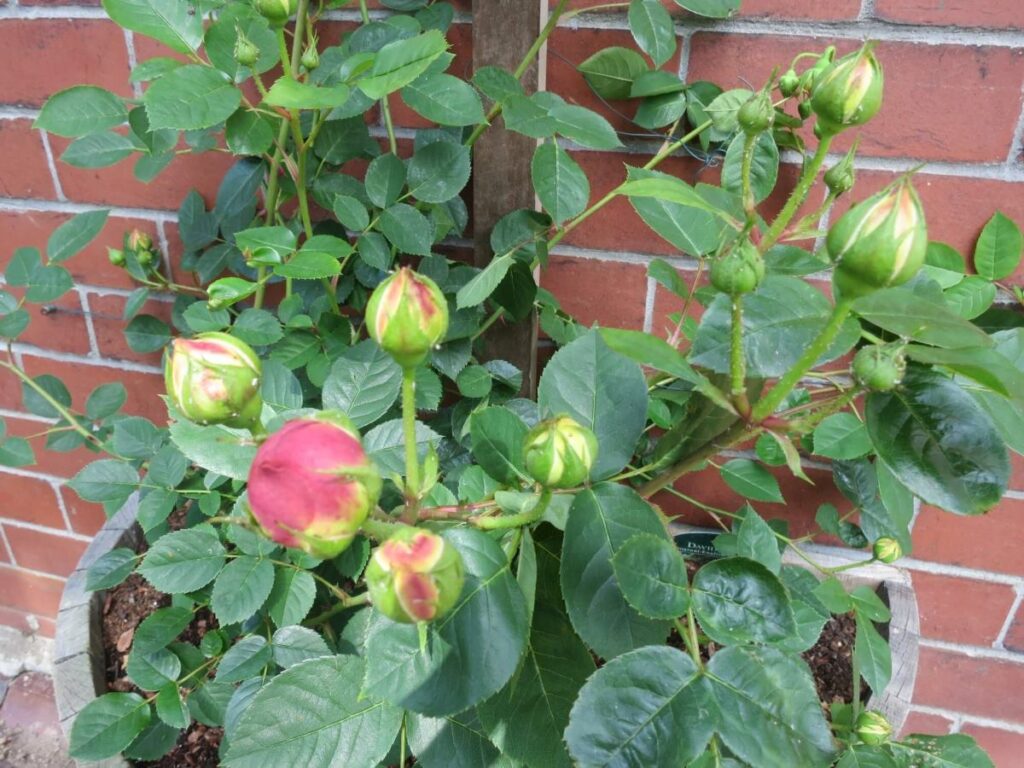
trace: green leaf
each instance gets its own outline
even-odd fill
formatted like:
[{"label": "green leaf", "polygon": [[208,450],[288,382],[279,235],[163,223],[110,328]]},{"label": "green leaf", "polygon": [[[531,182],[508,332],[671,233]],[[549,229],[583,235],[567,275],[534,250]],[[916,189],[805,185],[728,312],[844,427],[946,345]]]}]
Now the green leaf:
[{"label": "green leaf", "polygon": [[[528,629],[526,607],[522,592],[511,573],[508,560],[502,549],[484,533],[469,528],[454,528],[443,532],[445,537],[461,553],[466,573],[466,581],[460,600],[448,614],[429,625],[425,644],[422,648],[416,626],[395,623],[376,615],[368,630],[366,648],[367,669],[363,687],[365,692],[419,713],[440,716],[460,712],[493,695],[507,683],[515,671],[525,648]],[[480,653],[480,640],[487,637],[487,653]]]},{"label": "green leaf", "polygon": [[664,174],[650,175],[633,171],[629,180],[618,188],[618,192],[631,198],[650,198],[702,210],[731,223],[728,213],[709,202],[693,188],[680,179]]},{"label": "green leaf", "polygon": [[814,592],[819,583],[813,574],[801,567],[786,565],[781,570],[781,579],[789,594],[795,620],[796,632],[792,638],[779,644],[779,648],[786,651],[801,653],[814,646],[820,637],[824,626],[831,619],[831,613],[823,605]]},{"label": "green leaf", "polygon": [[394,154],[388,153],[376,157],[368,166],[365,179],[365,185],[366,193],[372,203],[382,208],[392,205],[399,197],[406,181],[406,168],[404,162]]},{"label": "green leaf", "polygon": [[441,718],[432,718],[408,712],[406,718],[409,745],[419,763],[425,768],[510,768],[509,760],[504,759],[484,733],[474,710],[470,709],[457,715]]},{"label": "green leaf", "polygon": [[297,238],[294,232],[283,226],[270,226],[268,227],[256,227],[240,231],[235,233],[235,244],[241,250],[248,250],[256,257],[266,263],[281,263],[295,251],[297,246]]},{"label": "green leaf", "polygon": [[693,661],[683,651],[668,647],[645,647],[617,657],[606,664],[584,686],[573,709],[565,737],[571,754],[578,765],[588,767],[681,766],[700,755],[713,734],[714,723],[707,708],[707,690]]},{"label": "green leaf", "polygon": [[190,725],[191,719],[188,708],[176,684],[171,684],[163,687],[159,692],[155,700],[155,706],[157,714],[161,721],[176,729],[184,729]]},{"label": "green leaf", "polygon": [[754,510],[748,505],[745,509],[745,514],[739,526],[736,539],[736,554],[765,566],[769,571],[776,575],[780,575],[781,563],[781,555],[776,535],[771,526]]},{"label": "green leaf", "polygon": [[31,445],[25,438],[17,437],[10,437],[0,443],[0,465],[11,467],[19,467],[30,466],[36,463],[34,452]]},{"label": "green leaf", "polygon": [[246,556],[234,558],[220,573],[214,583],[211,600],[211,606],[221,625],[240,623],[254,615],[263,605],[270,594],[274,581],[274,569],[269,560]]},{"label": "green leaf", "polygon": [[927,503],[960,514],[970,515],[983,513],[999,502],[1008,486],[1010,469],[1006,447],[989,416],[952,380],[934,371],[911,369],[898,389],[890,393],[869,393],[865,407],[867,427],[878,456],[903,484]]},{"label": "green leaf", "polygon": [[697,571],[691,588],[693,607],[703,629],[715,642],[726,645],[750,643],[781,643],[791,638],[796,629],[793,611],[784,587],[777,577],[763,565],[748,559],[735,557],[708,562]]},{"label": "green leaf", "polygon": [[579,636],[601,657],[607,659],[644,645],[663,642],[668,632],[668,623],[644,618],[629,605],[615,579],[612,558],[637,533],[665,537],[665,532],[657,513],[629,487],[604,483],[577,494],[569,513],[561,564],[561,584],[569,617]]},{"label": "green leaf", "polygon": [[601,328],[600,333],[603,340],[612,350],[641,364],[672,375],[695,384],[701,381],[702,377],[693,370],[680,352],[661,338],[645,332],[611,328]]},{"label": "green leaf", "polygon": [[148,459],[160,449],[166,433],[158,429],[146,419],[139,417],[127,417],[116,422],[114,426],[113,439],[113,447],[120,455],[130,459]]},{"label": "green leaf", "polygon": [[227,119],[225,129],[225,140],[232,153],[236,155],[253,155],[258,156],[269,150],[274,140],[274,130],[269,120],[266,116],[244,109],[240,109]]},{"label": "green leaf", "polygon": [[267,601],[267,611],[277,627],[283,627],[300,623],[308,614],[314,601],[316,590],[315,582],[310,572],[285,567],[277,567],[273,587]]},{"label": "green leaf", "polygon": [[986,224],[979,237],[974,254],[974,265],[979,275],[988,280],[1001,280],[1013,274],[1020,262],[1024,239],[1018,226],[998,210]]},{"label": "green leaf", "polygon": [[92,391],[86,402],[86,415],[92,420],[101,420],[115,414],[127,400],[127,393],[124,385],[119,382],[113,382],[101,385]]},{"label": "green leaf", "polygon": [[615,46],[600,50],[577,67],[591,88],[603,99],[618,100],[629,98],[633,82],[640,74],[648,70],[648,66],[640,54],[631,49]]},{"label": "green leaf", "polygon": [[141,654],[149,654],[165,648],[179,636],[189,625],[193,616],[192,611],[184,607],[168,607],[156,610],[144,619],[138,626],[133,637],[132,650]]},{"label": "green leaf", "polygon": [[216,678],[218,682],[227,683],[239,682],[258,674],[271,661],[272,651],[270,646],[265,638],[259,635],[248,635],[230,648],[221,660],[217,668]]},{"label": "green leaf", "polygon": [[558,351],[546,366],[538,387],[538,402],[545,415],[567,414],[596,433],[600,449],[591,473],[591,479],[600,479],[618,472],[631,460],[636,445],[646,425],[647,401],[647,383],[639,366],[611,350],[597,331],[590,331]]},{"label": "green leaf", "polygon": [[721,468],[721,476],[728,486],[739,495],[757,501],[780,503],[785,503],[777,480],[770,472],[757,462],[747,459],[734,459],[725,463]]},{"label": "green leaf", "polygon": [[523,444],[528,430],[526,425],[516,414],[504,407],[496,406],[482,409],[474,413],[470,419],[470,431],[473,455],[477,462],[488,475],[506,484],[517,484],[525,475],[522,456]]},{"label": "green leaf", "polygon": [[472,87],[463,80],[448,74],[440,73],[419,78],[401,90],[402,100],[414,111],[425,118],[441,125],[458,126],[472,125],[484,122],[484,114],[480,97]]},{"label": "green leaf", "polygon": [[183,454],[196,464],[205,469],[238,480],[247,480],[249,470],[256,452],[256,446],[252,444],[251,434],[246,430],[233,429],[219,425],[202,426],[183,420],[172,422],[170,429],[171,439]]},{"label": "green leaf", "polygon": [[[309,768],[328,768],[332,766],[373,766],[382,761],[398,734],[402,721],[402,711],[365,692],[356,696],[363,684],[364,662],[355,656],[335,656],[309,660],[291,667],[272,680],[255,695],[233,732],[224,762],[225,768],[264,768],[268,766],[300,765]],[[302,702],[301,706],[282,706],[282,702]]]},{"label": "green leaf", "polygon": [[863,423],[854,413],[845,412],[831,415],[825,418],[813,433],[814,453],[830,458],[845,460],[858,458],[867,454],[872,450],[872,442]]},{"label": "green leaf", "polygon": [[691,12],[701,16],[722,19],[730,17],[737,12],[740,6],[740,0],[675,0],[676,4]]},{"label": "green leaf", "polygon": [[91,134],[75,140],[65,149],[60,158],[63,162],[75,167],[88,169],[105,167],[115,164],[130,155],[136,148],[132,140],[125,136],[111,132],[104,132]]},{"label": "green leaf", "polygon": [[171,341],[171,329],[164,321],[154,316],[146,314],[139,314],[130,321],[123,331],[127,344],[132,351],[143,354],[159,351]]},{"label": "green leaf", "polygon": [[[820,291],[802,279],[796,277],[768,275],[755,292],[745,295],[743,305],[743,345],[748,373],[752,376],[771,378],[783,375],[790,369],[826,324],[832,312],[832,305]],[[689,358],[692,364],[705,367],[718,373],[728,373],[729,367],[731,317],[731,302],[728,296],[719,294],[704,313]],[[825,362],[844,354],[859,336],[859,328],[851,321],[830,349],[819,362]]]},{"label": "green leaf", "polygon": [[545,139],[553,136],[557,130],[558,124],[547,108],[536,99],[537,94],[531,97],[525,97],[521,95],[510,96],[503,104],[502,118],[507,129],[537,139]]},{"label": "green leaf", "polygon": [[253,346],[263,346],[272,344],[283,337],[283,333],[280,323],[273,313],[262,309],[255,309],[251,308],[243,310],[236,320],[230,331],[232,335]]},{"label": "green leaf", "polygon": [[884,691],[891,678],[892,670],[892,662],[890,648],[887,642],[879,633],[869,619],[865,618],[858,613],[856,617],[856,633],[854,655],[861,674],[871,687],[872,691]]},{"label": "green leaf", "polygon": [[368,96],[374,99],[379,99],[410,84],[426,71],[429,66],[448,49],[448,45],[443,34],[436,30],[430,30],[414,37],[389,43],[380,49],[375,56],[373,66],[367,76],[357,81],[358,87]]},{"label": "green leaf", "polygon": [[396,400],[400,392],[402,375],[401,368],[373,340],[366,340],[348,349],[335,361],[323,386],[323,407],[343,411],[359,429],[373,424],[389,410]]},{"label": "green leaf", "polygon": [[[22,391],[23,405],[28,412],[46,418],[55,419],[60,418],[61,414],[48,400],[51,399],[60,405],[66,408],[70,407],[72,400],[68,389],[60,379],[50,374],[44,374],[31,379],[37,387],[31,387],[26,383],[22,382]],[[43,389],[49,399],[45,398],[35,388]]]},{"label": "green leaf", "polygon": [[351,254],[354,249],[346,240],[330,235],[315,235],[305,241],[299,251],[283,264],[274,267],[275,274],[301,280],[309,280],[333,277],[341,272],[340,260]]},{"label": "green leaf", "polygon": [[995,349],[983,348],[942,349],[917,345],[908,345],[905,350],[908,357],[917,362],[945,367],[988,388],[1008,398],[1020,400],[1024,397],[1024,372],[1019,370],[1003,355]]},{"label": "green leaf", "polygon": [[991,339],[980,329],[965,319],[949,311],[932,300],[917,295],[904,288],[890,288],[878,291],[858,299],[854,304],[854,311],[864,319],[890,332],[927,344],[944,348],[983,347],[992,345]]},{"label": "green leaf", "polygon": [[[751,180],[751,188],[755,201],[760,203],[770,195],[777,181],[779,166],[779,151],[771,132],[759,133],[754,146],[750,172]],[[747,136],[741,133],[732,140],[727,151],[722,170],[722,188],[737,194],[742,194],[742,160]]]},{"label": "green leaf", "polygon": [[[704,208],[666,200],[655,196],[630,196],[630,202],[643,221],[656,233],[676,248],[692,255],[701,255],[715,251],[720,245],[726,230],[723,222]],[[628,168],[629,180],[634,181],[653,179],[667,182],[675,178],[661,172],[636,168]]]},{"label": "green leaf", "polygon": [[459,289],[456,295],[456,305],[458,309],[463,309],[481,304],[494,292],[503,280],[515,261],[514,253],[506,253],[491,260],[484,269],[478,272],[464,285]]},{"label": "green leaf", "polygon": [[203,40],[203,17],[188,3],[183,0],[103,0],[103,9],[112,20],[122,27],[158,40],[179,53],[187,53],[198,49]]},{"label": "green leaf", "polygon": [[550,116],[555,119],[558,133],[580,145],[596,149],[614,149],[622,145],[613,127],[605,118],[596,112],[580,106],[566,103],[561,103],[552,107],[549,112]]},{"label": "green leaf", "polygon": [[169,650],[162,648],[149,653],[143,653],[135,649],[129,656],[125,671],[134,684],[145,691],[156,691],[175,681],[181,672],[181,660]]},{"label": "green leaf", "polygon": [[108,589],[124,581],[134,570],[136,558],[135,552],[127,548],[116,548],[106,553],[99,558],[89,567],[86,577],[86,588],[91,591]]},{"label": "green leaf", "polygon": [[408,184],[410,194],[422,202],[433,203],[443,203],[458,195],[468,182],[470,174],[470,158],[468,148],[448,141],[438,141],[418,148],[408,163]]},{"label": "green leaf", "polygon": [[556,224],[561,223],[582,213],[586,208],[590,195],[590,185],[585,173],[566,151],[554,143],[546,143],[539,146],[535,151],[531,165],[531,177],[534,188],[544,209],[549,213]]},{"label": "green leaf", "polygon": [[823,768],[831,764],[834,748],[829,727],[824,717],[812,679],[803,661],[772,648],[727,647],[716,652],[707,665],[717,731],[725,746],[742,761],[751,765],[796,766],[803,768]]},{"label": "green leaf", "polygon": [[425,216],[413,207],[402,203],[398,203],[389,207],[381,213],[378,223],[379,229],[399,251],[413,255],[430,256],[434,233],[433,226]]},{"label": "green leaf", "polygon": [[106,224],[109,210],[99,210],[79,214],[62,224],[50,234],[47,246],[47,256],[50,263],[60,263],[77,254],[97,236]]},{"label": "green leaf", "polygon": [[357,232],[367,228],[369,224],[369,216],[363,203],[353,197],[346,195],[337,195],[333,202],[333,212],[340,222],[348,229]]},{"label": "green leaf", "polygon": [[[570,768],[571,764],[563,739],[572,706],[582,686],[594,670],[594,662],[586,646],[574,632],[565,610],[558,579],[560,564],[561,536],[551,527],[537,530],[536,551],[536,588],[529,640],[521,667],[505,688],[478,708],[480,719],[491,739],[505,755],[528,765],[552,768]],[[520,563],[520,583],[524,581],[523,559]]]},{"label": "green leaf", "polygon": [[280,666],[286,669],[313,658],[332,655],[323,637],[311,629],[299,626],[287,626],[279,629],[274,633],[271,643],[274,661]]},{"label": "green leaf", "polygon": [[219,72],[213,68],[201,65],[186,65],[170,72],[152,84],[145,92],[143,100],[152,130],[166,129],[193,130],[209,128],[225,121],[235,112],[241,102],[241,92]]},{"label": "green leaf", "polygon": [[631,0],[628,12],[628,22],[633,36],[639,47],[650,56],[656,67],[660,67],[672,57],[676,49],[676,40],[673,20],[666,9],[656,0]]},{"label": "green leaf", "polygon": [[957,314],[966,319],[970,320],[984,313],[993,303],[996,297],[996,286],[984,278],[972,275],[963,278],[943,293],[943,298],[948,306]]},{"label": "green leaf", "polygon": [[127,463],[117,460],[105,459],[92,462],[84,467],[67,483],[83,500],[105,504],[117,510],[136,491],[139,484],[139,476],[137,470]]},{"label": "green leaf", "polygon": [[267,93],[263,103],[272,106],[294,110],[331,109],[345,103],[351,93],[349,87],[343,84],[327,87],[296,81],[289,75],[285,75],[276,80]]},{"label": "green leaf", "polygon": [[119,126],[127,121],[128,115],[121,97],[103,88],[87,85],[79,85],[56,93],[47,100],[32,127],[63,137],[74,138],[107,130]]},{"label": "green leaf", "polygon": [[[364,435],[363,444],[371,458],[384,473],[392,472],[400,474],[404,473],[404,443],[402,419],[396,419],[379,424]],[[416,422],[416,439],[418,456],[422,460],[431,444],[436,445],[441,441],[441,435],[420,422]]]},{"label": "green leaf", "polygon": [[172,594],[194,591],[213,581],[225,565],[225,551],[214,529],[206,524],[166,534],[156,541],[146,554],[138,571],[157,589]]},{"label": "green leaf", "polygon": [[654,619],[674,619],[686,614],[690,601],[688,580],[685,562],[675,545],[662,537],[646,534],[639,534],[630,538],[613,556],[612,563],[617,583],[630,606],[643,616]]},{"label": "green leaf", "polygon": [[114,757],[124,750],[149,723],[151,715],[147,702],[136,693],[106,693],[88,703],[75,717],[70,736],[70,756],[83,760],[102,760]]},{"label": "green leaf", "polygon": [[892,744],[891,748],[895,758],[905,761],[900,765],[922,766],[922,768],[995,768],[991,758],[981,749],[973,738],[965,734],[954,734],[943,736],[932,736],[913,734],[896,743]]}]

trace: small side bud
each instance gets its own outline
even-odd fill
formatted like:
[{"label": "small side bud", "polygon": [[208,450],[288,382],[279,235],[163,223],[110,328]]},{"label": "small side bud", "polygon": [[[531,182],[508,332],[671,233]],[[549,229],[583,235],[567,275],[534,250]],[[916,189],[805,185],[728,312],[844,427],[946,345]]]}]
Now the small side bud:
[{"label": "small side bud", "polygon": [[854,161],[857,145],[855,144],[840,161],[824,174],[824,181],[831,194],[836,198],[849,191],[855,185],[855,176]]},{"label": "small side bud", "polygon": [[903,555],[903,551],[901,545],[896,539],[889,537],[883,537],[876,540],[873,547],[873,556],[880,562],[887,564],[893,563],[900,559]]},{"label": "small side bud", "polygon": [[146,251],[151,249],[153,245],[152,239],[148,233],[138,229],[133,229],[125,235],[124,250],[134,252]]},{"label": "small side bud", "polygon": [[770,94],[763,90],[752,95],[739,109],[737,115],[738,124],[745,134],[749,136],[757,135],[771,128],[775,113]]},{"label": "small side bud", "polygon": [[764,278],[765,268],[764,260],[755,245],[745,238],[742,242],[714,261],[711,268],[710,281],[716,289],[731,296],[736,296],[755,290]]},{"label": "small side bud", "polygon": [[881,392],[891,391],[901,383],[906,369],[906,361],[902,347],[895,345],[872,345],[860,349],[854,357],[852,368],[855,380],[870,391]]},{"label": "small side bud", "polygon": [[878,746],[887,742],[891,738],[893,729],[891,725],[883,715],[874,711],[865,711],[860,714],[855,724],[855,732],[863,743],[873,746]]},{"label": "small side bud", "polygon": [[125,267],[127,259],[124,251],[108,247],[108,259],[111,264],[116,267]]},{"label": "small side bud", "polygon": [[234,56],[236,61],[242,66],[251,67],[258,61],[260,54],[259,48],[239,29],[234,49]]},{"label": "small side bud", "polygon": [[301,56],[301,64],[306,70],[311,72],[319,66],[320,60],[318,49],[318,44],[316,35],[312,34],[304,51]]},{"label": "small side bud", "polygon": [[794,69],[790,68],[780,79],[779,84],[779,89],[782,95],[787,98],[791,97],[798,91],[800,84],[800,79]]},{"label": "small side bud", "polygon": [[598,442],[593,432],[566,415],[538,423],[526,436],[523,446],[524,465],[529,475],[542,485],[549,488],[573,488],[579,486],[588,478],[598,452]]}]

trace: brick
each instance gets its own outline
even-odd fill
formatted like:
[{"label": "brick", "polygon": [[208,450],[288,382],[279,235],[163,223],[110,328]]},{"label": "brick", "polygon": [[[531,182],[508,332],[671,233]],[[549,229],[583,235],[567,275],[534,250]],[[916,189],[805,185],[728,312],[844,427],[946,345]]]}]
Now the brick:
[{"label": "brick", "polygon": [[[792,19],[831,20],[856,19],[861,7],[861,0],[744,0],[736,17]],[[569,8],[589,8],[606,4],[607,0],[574,0],[570,4]],[[699,18],[688,13],[672,0],[662,0],[662,3],[671,13]],[[622,10],[615,9],[620,15]],[[605,10],[611,16],[611,10]]]},{"label": "brick", "polygon": [[561,303],[563,309],[585,326],[595,323],[609,327],[640,329],[643,325],[646,291],[646,271],[643,265],[630,263],[590,260],[573,257],[553,255],[541,276],[541,285],[554,293]]},{"label": "brick", "polygon": [[900,737],[916,733],[935,735],[941,735],[949,733],[953,723],[951,719],[937,715],[912,711],[908,717],[901,732]]},{"label": "brick", "polygon": [[52,533],[8,524],[4,524],[3,528],[16,562],[21,567],[65,577],[69,576],[75,569],[88,544],[84,541],[70,538],[55,529]]},{"label": "brick", "polygon": [[60,512],[55,491],[50,482],[41,479],[4,473],[0,473],[0,498],[4,499],[0,507],[0,517],[58,529],[65,528],[63,517]]},{"label": "brick", "polygon": [[129,68],[124,36],[120,28],[106,21],[78,19],[50,19],[28,20],[9,19],[0,23],[0,71],[5,72],[0,87],[0,102],[39,107],[51,94],[79,83],[87,83],[101,86],[126,97],[132,96],[128,82]]},{"label": "brick", "polygon": [[[845,149],[856,134],[861,136],[861,153],[868,156],[905,157],[932,160],[974,162],[1005,162],[1021,110],[1020,82],[1024,76],[1024,50],[977,46],[931,45],[884,41],[877,45],[877,53],[885,68],[886,92],[884,104],[878,115],[862,129],[848,132],[835,147]],[[793,55],[803,50],[822,50],[830,41],[823,39],[701,32],[693,36],[689,79],[712,79],[727,88],[746,82],[759,87],[775,66],[788,64]],[[841,54],[854,46],[850,41],[840,43]],[[955,76],[936,77],[936,73],[955,73]],[[722,81],[722,72],[735,79]]]},{"label": "brick", "polygon": [[[125,341],[123,313],[126,300],[123,296],[111,295],[89,294],[88,299],[100,354],[105,358],[117,360],[126,360],[160,366],[162,359],[162,351],[142,355],[132,351]],[[141,313],[153,315],[171,324],[172,304],[162,301],[150,300],[143,306]]]},{"label": "brick", "polygon": [[[195,188],[209,201],[213,200],[222,178],[236,159],[226,153],[209,151],[199,154],[185,154],[177,156],[159,176],[148,184],[138,181],[133,174],[135,155],[111,167],[94,169],[72,167],[58,160],[56,166],[63,189],[68,198],[77,202],[176,211],[189,191]],[[55,157],[59,157],[70,141],[58,137],[51,137]]]},{"label": "brick", "polygon": [[107,517],[101,505],[83,500],[73,491],[66,486],[62,486],[60,491],[71,527],[77,533],[87,535],[95,535],[106,521]]},{"label": "brick", "polygon": [[10,566],[0,565],[0,604],[30,613],[48,617],[55,617],[57,612],[64,583],[64,579],[29,572]]},{"label": "brick", "polygon": [[[55,301],[44,304],[28,303],[26,307],[30,314],[31,320],[25,331],[19,336],[18,341],[70,354],[87,355],[91,350],[89,339],[84,320],[80,298],[77,292],[72,290]],[[11,293],[19,297],[25,292],[21,289],[11,289]]]},{"label": "brick", "polygon": [[1021,758],[1024,753],[1024,734],[1001,729],[982,726],[971,723],[965,723],[959,731],[975,738],[979,744],[988,754],[997,768],[1017,768],[1020,764]]},{"label": "brick", "polygon": [[1014,490],[1024,490],[1024,456],[1011,451],[1010,455],[1011,461],[1011,478],[1010,487]]},{"label": "brick", "polygon": [[914,704],[950,709],[967,714],[1015,722],[1024,722],[1024,699],[1018,695],[1024,684],[1024,665],[1010,662],[986,658],[974,658],[954,652],[921,647],[914,697]]},{"label": "brick", "polygon": [[46,729],[56,733],[60,724],[55,702],[52,678],[48,675],[40,672],[28,672],[20,675],[11,683],[0,709],[0,716],[8,728],[23,728]]},{"label": "brick", "polygon": [[876,0],[874,15],[878,18],[899,23],[992,28],[1024,28],[1024,20],[1018,0]]},{"label": "brick", "polygon": [[13,416],[3,416],[8,434],[24,437],[34,445],[37,464],[31,468],[35,471],[59,477],[69,478],[73,476],[86,464],[97,459],[97,454],[82,447],[70,452],[58,452],[45,449],[42,435],[49,426],[47,422]]},{"label": "brick", "polygon": [[51,200],[57,199],[51,173],[49,169],[41,136],[31,128],[32,121],[27,119],[0,119],[0,143],[5,149],[0,155],[0,196],[16,198],[22,197]]},{"label": "brick", "polygon": [[1005,585],[920,572],[914,572],[913,581],[919,607],[922,636],[950,642],[981,646],[991,646],[997,638],[1015,598],[1013,587]]},{"label": "brick", "polygon": [[54,637],[56,622],[52,619],[0,605],[0,626],[12,627],[26,634],[38,634],[50,638]]},{"label": "brick", "polygon": [[[107,255],[107,247],[121,248],[124,232],[137,228],[149,234],[157,243],[157,231],[155,222],[138,219],[110,216],[104,228],[96,238],[79,253],[63,264],[71,273],[76,283],[128,289],[136,287],[125,271],[110,264]],[[47,241],[53,230],[72,216],[62,213],[38,211],[0,211],[0,253],[6,254],[21,246],[34,246],[45,252]]]},{"label": "brick", "polygon": [[1020,556],[1019,542],[1024,523],[1024,500],[1004,499],[995,509],[984,515],[970,517],[960,516],[925,506],[916,520],[914,534],[914,556],[919,559],[1009,574],[1024,575],[1024,561]]}]

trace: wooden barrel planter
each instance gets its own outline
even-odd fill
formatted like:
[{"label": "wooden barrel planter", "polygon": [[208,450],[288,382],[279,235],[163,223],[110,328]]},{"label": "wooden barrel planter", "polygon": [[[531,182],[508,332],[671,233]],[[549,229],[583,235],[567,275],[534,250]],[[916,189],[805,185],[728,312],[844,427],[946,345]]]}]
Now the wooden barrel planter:
[{"label": "wooden barrel planter", "polygon": [[[65,734],[69,734],[75,716],[91,701],[106,692],[105,660],[100,627],[104,594],[90,592],[85,589],[87,568],[97,559],[116,547],[136,548],[142,542],[142,534],[136,523],[137,499],[133,497],[97,534],[66,583],[59,610],[54,651],[54,685],[59,718]],[[891,566],[874,564],[838,575],[848,587],[868,585],[875,589],[892,612],[891,622],[881,630],[890,642],[893,659],[892,681],[881,695],[872,694],[869,705],[887,716],[897,733],[901,729],[909,713],[918,663],[919,618],[916,599],[908,572]],[[862,558],[864,554],[836,548],[808,545],[804,547],[822,564],[830,566],[841,565]],[[673,534],[686,534],[698,542],[703,534],[708,547],[716,532],[673,524]],[[88,764],[89,768],[129,768],[129,763],[120,757]],[[791,552],[787,552],[784,563],[803,566],[804,562]]]}]

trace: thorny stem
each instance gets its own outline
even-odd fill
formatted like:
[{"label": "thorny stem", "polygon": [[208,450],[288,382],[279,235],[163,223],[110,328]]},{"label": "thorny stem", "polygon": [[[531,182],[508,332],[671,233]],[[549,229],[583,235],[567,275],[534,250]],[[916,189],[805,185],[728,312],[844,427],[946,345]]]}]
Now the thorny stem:
[{"label": "thorny stem", "polygon": [[786,204],[774,221],[759,245],[761,252],[765,253],[780,239],[787,226],[805,200],[826,158],[833,136],[827,135],[820,139],[816,152],[810,162],[804,169]]},{"label": "thorny stem", "polygon": [[311,627],[318,626],[325,623],[338,614],[348,609],[369,603],[369,594],[365,592],[350,597],[345,600],[340,600],[337,604],[317,615],[304,621],[302,626]]},{"label": "thorny stem", "polygon": [[731,396],[741,414],[749,414],[750,408],[746,393],[746,374],[743,344],[742,309],[742,295],[732,296],[731,313],[730,372],[731,376]]},{"label": "thorny stem", "polygon": [[751,182],[751,175],[752,163],[754,152],[758,138],[758,134],[746,134],[743,151],[741,169],[741,177],[742,199],[745,210],[749,219],[754,215],[755,203]]},{"label": "thorny stem", "polygon": [[362,530],[373,538],[380,542],[389,538],[401,529],[409,527],[400,522],[394,522],[374,517],[368,517],[361,525]]},{"label": "thorny stem", "polygon": [[495,530],[524,527],[532,524],[541,518],[549,505],[552,494],[550,489],[544,489],[533,507],[526,511],[512,515],[496,516],[475,516],[468,520],[477,527],[486,530]]},{"label": "thorny stem", "polygon": [[418,503],[419,485],[419,461],[418,457],[415,425],[416,417],[415,394],[415,368],[407,367],[403,369],[402,388],[402,405],[403,433],[405,445],[406,480],[406,500],[410,508],[415,511]]}]

